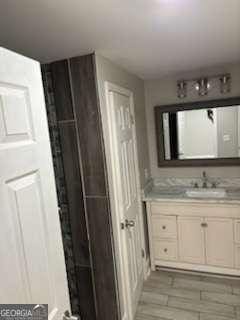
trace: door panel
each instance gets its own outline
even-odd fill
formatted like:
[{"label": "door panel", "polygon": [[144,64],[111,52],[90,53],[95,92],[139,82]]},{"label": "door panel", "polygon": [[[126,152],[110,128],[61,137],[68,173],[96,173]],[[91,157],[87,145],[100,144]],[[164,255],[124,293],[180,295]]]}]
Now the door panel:
[{"label": "door panel", "polygon": [[[31,113],[29,109],[29,99],[28,90],[19,86],[15,85],[3,84],[3,82],[0,86],[0,142],[2,147],[7,146],[8,143],[12,143],[20,141],[27,141],[31,139],[33,135],[32,128],[31,129],[32,120]],[[16,115],[18,112],[18,120],[16,123]]]},{"label": "door panel", "polygon": [[179,249],[180,261],[185,262],[194,263],[205,264],[205,253],[204,234],[204,230],[201,226],[205,219],[198,217],[178,217],[179,241]]},{"label": "door panel", "polygon": [[141,242],[140,233],[136,231],[139,230],[140,226],[139,217],[138,214],[135,219],[135,224],[134,228],[130,228],[127,230],[129,238],[130,239],[129,244],[131,247],[129,253],[130,251],[130,255],[131,263],[132,267],[130,268],[131,272],[131,279],[133,291],[134,293],[137,289],[138,291],[139,281],[139,277],[141,277],[142,269],[142,256],[140,255],[141,251]]},{"label": "door panel", "polygon": [[234,268],[234,234],[233,221],[232,219],[212,218],[206,218],[205,221],[207,223],[207,227],[205,228],[206,236],[206,254],[207,264],[209,265],[225,267]]},{"label": "door panel", "polygon": [[129,170],[130,176],[129,174],[130,179],[130,183],[131,197],[133,200],[134,201],[138,199],[136,199],[137,195],[136,177],[136,170],[135,166],[134,151],[133,140],[130,140],[128,144],[129,163]]},{"label": "door panel", "polygon": [[128,155],[127,151],[128,147],[127,146],[128,142],[127,141],[123,141],[121,144],[121,153],[122,171],[122,177],[124,200],[124,205],[126,210],[128,210],[131,204],[130,184],[129,170],[128,163]]},{"label": "door panel", "polygon": [[[39,176],[39,172],[32,172],[22,177],[18,177],[6,183],[9,195],[9,202],[11,205],[11,215],[12,223],[15,229],[19,246],[18,251],[21,252],[21,260],[20,262],[26,276],[26,294],[35,301],[43,301],[50,304],[50,307],[53,306],[53,296],[51,296],[52,288],[51,280],[48,276],[49,272],[49,265],[47,247],[46,241],[47,237],[44,220],[45,220],[44,204],[42,198],[41,182]],[[39,290],[43,285],[44,284],[46,290]],[[29,257],[31,257],[31,263],[26,262]],[[33,232],[34,229],[38,232]],[[17,227],[19,226],[21,230]]]},{"label": "door panel", "polygon": [[0,277],[0,303],[16,303],[49,304],[49,319],[60,319],[64,311],[70,308],[60,226],[50,146],[41,77],[40,67],[37,62],[4,49],[0,47],[0,200],[1,204],[0,247],[1,270]]}]

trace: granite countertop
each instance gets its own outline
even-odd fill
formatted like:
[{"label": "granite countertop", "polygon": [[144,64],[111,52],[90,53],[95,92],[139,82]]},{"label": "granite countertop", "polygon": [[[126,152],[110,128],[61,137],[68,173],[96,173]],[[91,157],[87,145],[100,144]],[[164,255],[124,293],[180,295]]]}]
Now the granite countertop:
[{"label": "granite countertop", "polygon": [[142,200],[146,202],[148,201],[161,202],[177,202],[200,203],[207,203],[230,204],[240,204],[240,188],[226,188],[226,196],[219,198],[208,198],[210,197],[201,198],[195,197],[197,198],[190,197],[186,195],[186,190],[189,189],[189,186],[186,187],[182,186],[165,186],[167,187],[151,185],[144,189],[142,193]]}]

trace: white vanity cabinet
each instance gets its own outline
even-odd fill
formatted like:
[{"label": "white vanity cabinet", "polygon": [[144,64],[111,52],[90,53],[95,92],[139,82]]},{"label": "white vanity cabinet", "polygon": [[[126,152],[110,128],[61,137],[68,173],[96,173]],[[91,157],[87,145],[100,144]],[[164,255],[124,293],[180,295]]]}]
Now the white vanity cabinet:
[{"label": "white vanity cabinet", "polygon": [[147,209],[150,249],[151,263],[151,267],[154,271],[157,266],[176,268],[206,272],[210,272],[223,274],[240,275],[240,205],[236,204],[225,204],[197,202],[153,202],[149,201],[147,204]]}]

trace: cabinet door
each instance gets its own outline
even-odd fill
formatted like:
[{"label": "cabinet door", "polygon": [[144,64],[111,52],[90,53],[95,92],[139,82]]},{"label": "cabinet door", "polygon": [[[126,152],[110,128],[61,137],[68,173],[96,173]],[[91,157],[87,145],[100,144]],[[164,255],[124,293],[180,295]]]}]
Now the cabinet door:
[{"label": "cabinet door", "polygon": [[185,262],[203,264],[205,264],[205,256],[204,235],[204,229],[201,224],[204,223],[204,219],[200,217],[178,217],[179,243],[179,249],[180,261]]},{"label": "cabinet door", "polygon": [[205,229],[206,235],[206,254],[207,264],[209,265],[225,267],[230,267],[230,268],[234,267],[234,240],[233,221],[232,219],[214,218],[205,218],[206,225]]},{"label": "cabinet door", "polygon": [[235,233],[234,231],[235,235],[235,242],[239,244],[240,244],[240,220],[235,220],[234,225],[235,223],[235,229],[234,227],[235,231],[234,229]]}]

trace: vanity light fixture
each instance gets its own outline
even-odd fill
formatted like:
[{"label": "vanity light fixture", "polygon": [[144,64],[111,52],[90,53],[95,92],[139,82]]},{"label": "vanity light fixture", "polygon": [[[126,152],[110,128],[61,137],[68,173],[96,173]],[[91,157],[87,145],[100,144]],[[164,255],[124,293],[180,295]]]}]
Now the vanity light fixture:
[{"label": "vanity light fixture", "polygon": [[210,84],[208,78],[204,77],[206,78],[202,78],[198,80],[197,81],[195,85],[196,90],[197,90],[199,95],[202,96],[203,96],[207,95],[210,88]]},{"label": "vanity light fixture", "polygon": [[229,93],[231,90],[231,75],[229,74],[224,74],[226,75],[222,75],[219,79],[220,83],[220,92],[223,94]]},{"label": "vanity light fixture", "polygon": [[[218,75],[214,75],[206,77],[203,77],[195,79],[181,80],[177,81],[177,94],[178,98],[187,98],[188,88],[192,88],[197,91],[199,96],[206,96],[211,88],[216,88],[216,85],[219,86],[220,93],[225,94],[229,93],[231,90],[231,74],[222,74]],[[192,84],[189,87],[188,84]]]},{"label": "vanity light fixture", "polygon": [[178,98],[185,98],[187,95],[187,82],[185,81],[180,80],[179,82],[178,80],[177,87],[178,89],[177,90]]}]

